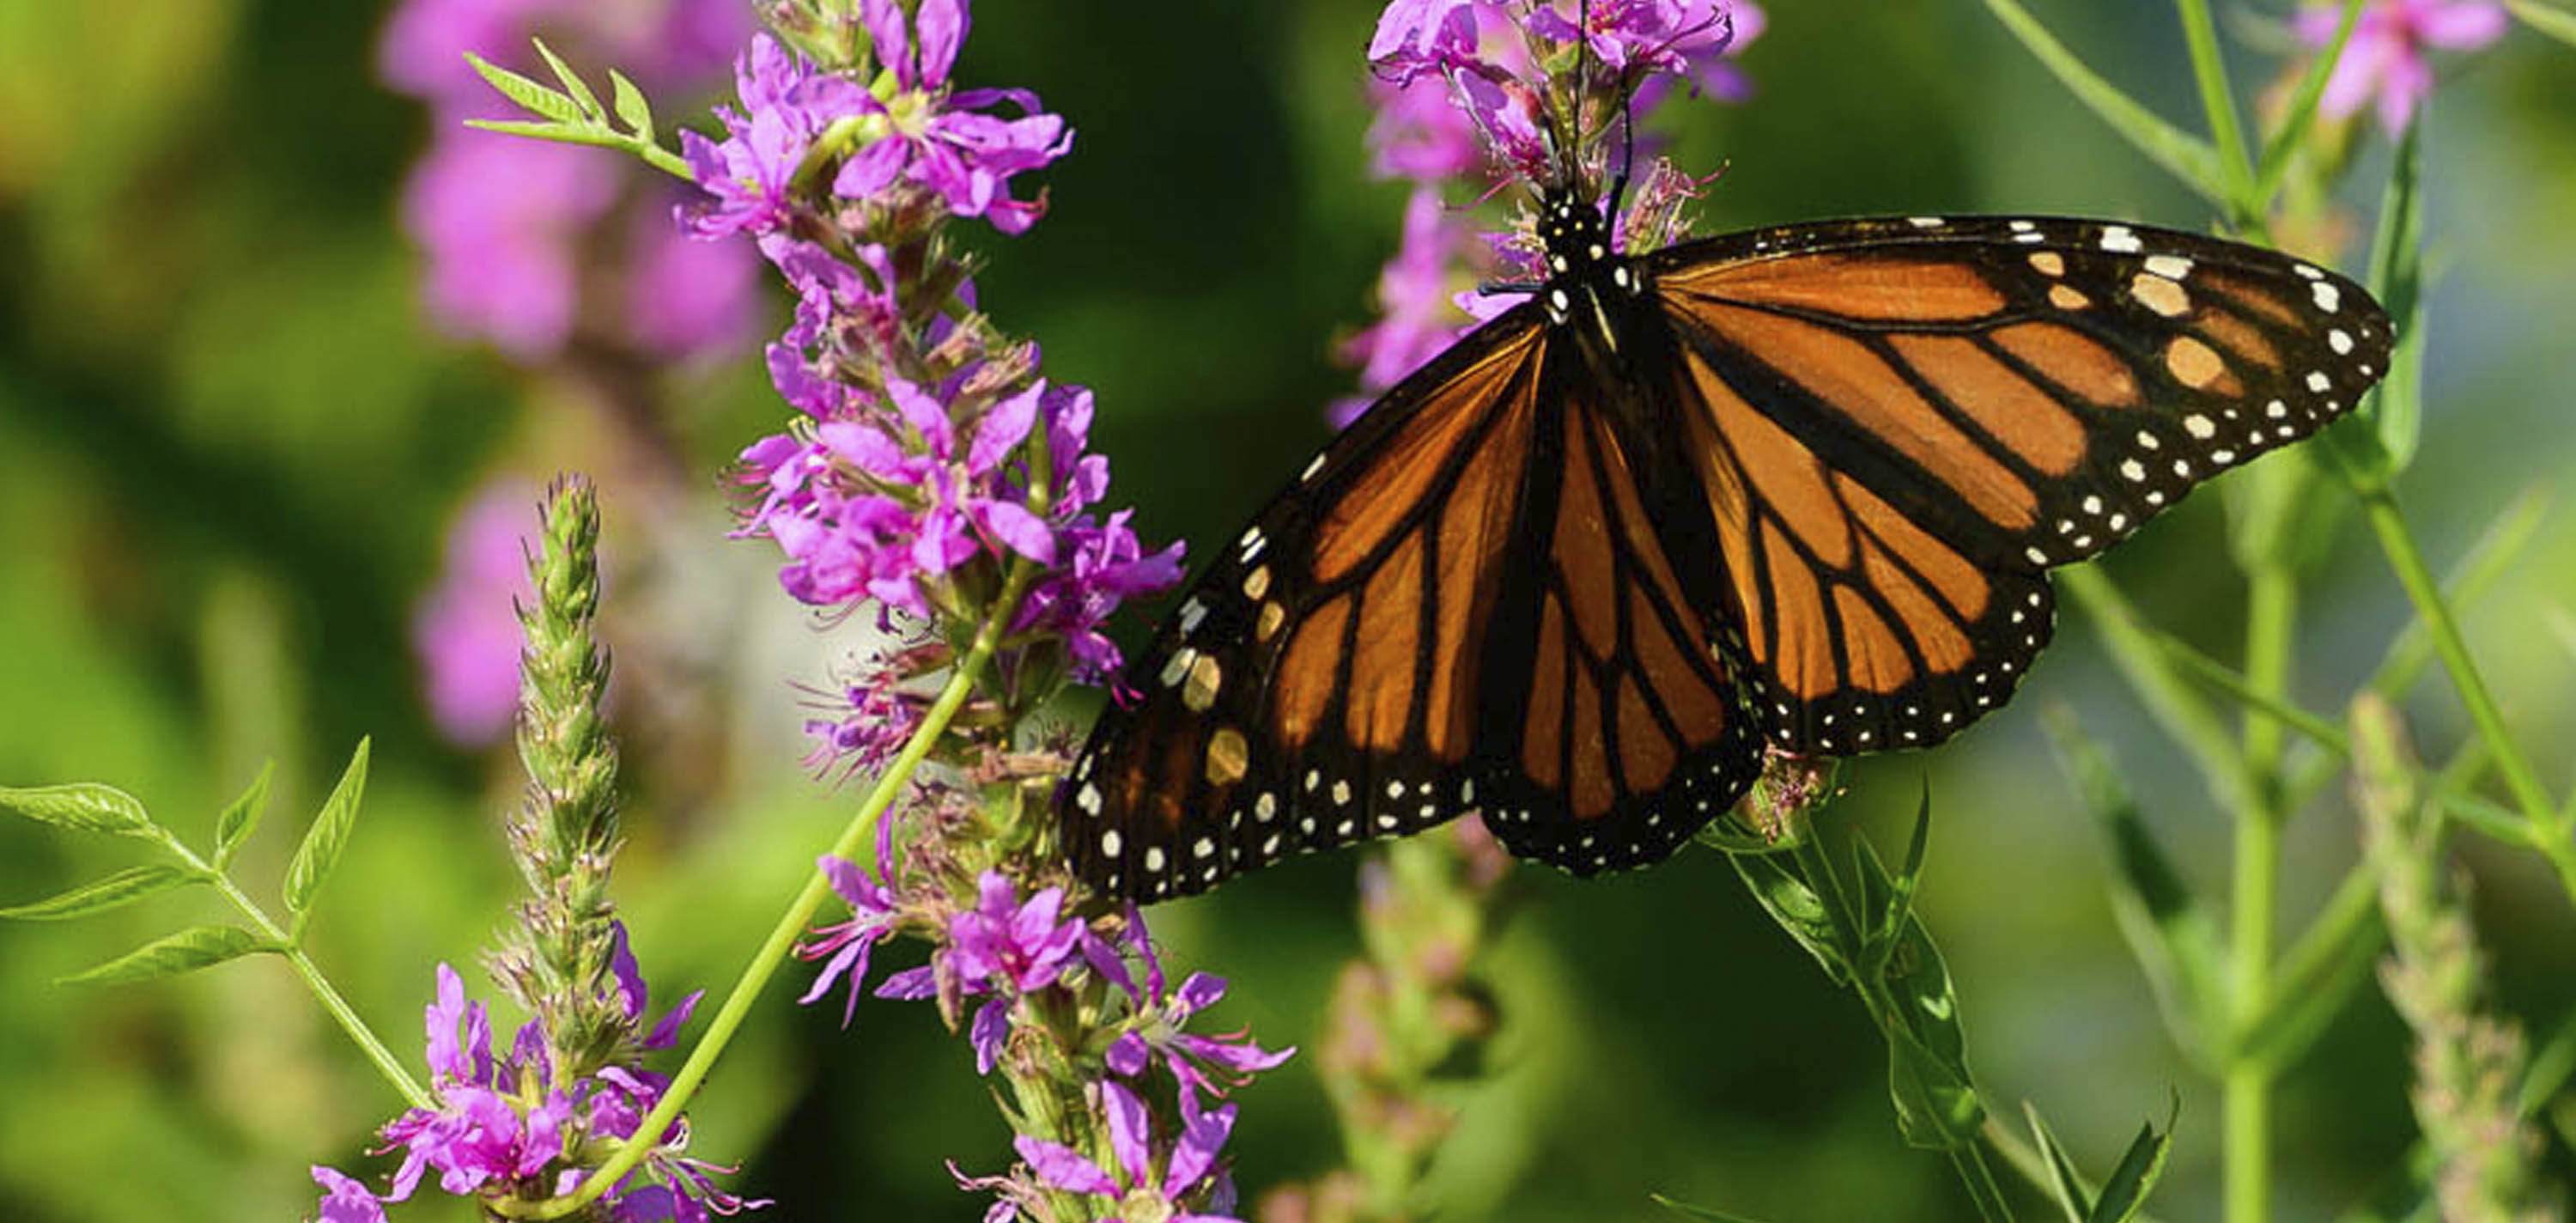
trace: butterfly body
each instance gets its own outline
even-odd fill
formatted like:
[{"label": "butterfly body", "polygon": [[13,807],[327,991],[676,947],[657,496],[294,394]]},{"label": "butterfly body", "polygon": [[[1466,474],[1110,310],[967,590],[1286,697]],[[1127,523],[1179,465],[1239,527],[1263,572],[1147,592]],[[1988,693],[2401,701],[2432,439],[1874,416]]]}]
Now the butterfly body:
[{"label": "butterfly body", "polygon": [[1910,217],[1814,223],[1705,239],[1634,257],[1611,251],[1602,214],[1560,195],[1541,215],[1550,279],[1399,384],[1311,462],[1204,571],[1125,677],[1139,699],[1104,712],[1060,794],[1063,846],[1079,874],[1106,893],[1149,901],[1192,892],[1292,853],[1413,831],[1477,810],[1512,851],[1582,874],[1657,861],[1745,792],[1767,742],[1804,753],[1849,754],[1938,743],[2004,701],[2050,633],[2048,568],[2096,555],[2208,477],[2312,431],[2349,409],[2387,366],[2389,322],[2357,285],[2277,253],[2182,233],[2093,220]]}]

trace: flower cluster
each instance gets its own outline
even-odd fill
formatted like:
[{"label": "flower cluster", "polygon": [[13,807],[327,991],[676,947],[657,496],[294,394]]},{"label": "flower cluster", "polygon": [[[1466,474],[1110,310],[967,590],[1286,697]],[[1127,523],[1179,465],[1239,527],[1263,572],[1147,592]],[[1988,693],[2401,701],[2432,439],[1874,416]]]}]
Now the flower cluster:
[{"label": "flower cluster", "polygon": [[[495,1053],[486,1004],[466,1001],[461,977],[443,963],[437,970],[437,998],[427,1009],[427,1058],[439,1107],[409,1110],[383,1128],[384,1151],[403,1150],[404,1160],[381,1197],[355,1178],[321,1165],[311,1171],[324,1190],[321,1223],[383,1223],[383,1203],[406,1201],[428,1173],[435,1172],[440,1190],[458,1196],[540,1196],[573,1190],[588,1172],[581,1155],[637,1140],[641,1123],[667,1090],[666,1078],[632,1065],[612,1065],[575,1078],[561,1074],[562,1058],[534,1019],[520,1028],[506,1053]],[[616,1218],[694,1222],[768,1204],[727,1193],[713,1179],[724,1170],[685,1156],[686,1126],[677,1124],[650,1139],[656,1147],[640,1169],[600,1198]],[[620,927],[613,968],[628,1021],[641,1030],[647,989]],[[693,992],[634,1043],[638,1053],[671,1046],[700,996]]]},{"label": "flower cluster", "polygon": [[[1558,5],[1530,0],[1394,0],[1383,13],[1368,52],[1377,74],[1369,89],[1377,114],[1368,134],[1373,174],[1412,182],[1400,247],[1378,280],[1381,319],[1346,340],[1339,355],[1360,370],[1358,394],[1335,402],[1328,412],[1337,428],[1356,418],[1371,402],[1473,325],[1519,300],[1517,295],[1480,292],[1476,286],[1496,278],[1523,282],[1545,278],[1526,216],[1505,232],[1480,234],[1451,209],[1444,186],[1463,183],[1485,196],[1485,167],[1547,187],[1566,171],[1557,150],[1579,132],[1584,181],[1599,182],[1600,137],[1650,113],[1680,82],[1717,99],[1741,100],[1750,88],[1731,58],[1762,29],[1761,11],[1742,0],[1597,0],[1570,19]],[[1671,240],[1675,210],[1667,205],[1690,190],[1689,180],[1656,163],[1619,235],[1627,246]],[[1563,115],[1550,115],[1550,99],[1563,95],[1578,57],[1584,91]]]},{"label": "flower cluster", "polygon": [[[2392,137],[2403,131],[2433,86],[2434,75],[2426,53],[2433,49],[2464,51],[2478,49],[2501,37],[2509,24],[2509,12],[2496,0],[2375,0],[2365,6],[2320,99],[2320,111],[2330,119],[2346,118],[2374,99],[2382,128]],[[2326,46],[2339,26],[2343,5],[2305,7],[2294,18],[2294,30],[2302,41],[2312,47]]]},{"label": "flower cluster", "polygon": [[[848,1023],[877,945],[897,933],[921,934],[935,944],[928,964],[890,974],[873,992],[882,998],[935,999],[953,1027],[968,1000],[983,999],[966,1026],[980,1074],[1000,1070],[1024,1091],[1032,1084],[1079,1082],[1107,1148],[1105,1160],[1081,1153],[1078,1134],[1022,1132],[1015,1141],[1023,1166],[1006,1175],[960,1178],[961,1186],[998,1194],[990,1219],[1005,1219],[1054,1190],[1107,1197],[1136,1217],[1217,1220],[1223,1214],[1191,1214],[1190,1203],[1230,1211],[1235,1192],[1219,1157],[1235,1117],[1235,1105],[1201,1106],[1288,1060],[1294,1050],[1265,1051],[1243,1032],[1214,1036],[1186,1031],[1189,1020],[1224,998],[1224,980],[1196,972],[1172,992],[1139,916],[1131,912],[1092,923],[1065,914],[1065,889],[1049,886],[1026,896],[999,870],[980,874],[973,905],[958,905],[918,871],[904,873],[881,834],[873,874],[853,863],[826,857],[821,866],[853,916],[823,929],[797,953],[825,965],[801,1001],[811,1003],[840,987]],[[1170,1138],[1160,1140],[1147,1095],[1159,1083],[1171,1084]]]},{"label": "flower cluster", "polygon": [[1148,553],[1120,513],[1100,514],[1108,462],[1086,452],[1094,407],[1089,390],[1040,376],[1037,347],[1004,339],[978,310],[969,270],[939,239],[944,224],[978,218],[1006,233],[1023,232],[1043,214],[1044,197],[1015,194],[1014,179],[1067,153],[1072,132],[1024,89],[957,89],[949,77],[969,20],[962,0],[925,0],[909,21],[894,0],[862,0],[859,7],[874,64],[824,65],[761,35],[737,67],[740,109],[721,109],[726,138],[684,135],[686,157],[707,197],[682,211],[683,224],[702,239],[749,235],[798,296],[793,323],[767,353],[777,391],[802,414],[790,429],[747,447],[738,476],[749,497],[741,533],[773,540],[785,556],[780,583],[799,602],[843,611],[873,603],[888,628],[898,613],[940,649],[894,651],[844,686],[850,704],[808,724],[820,744],[811,762],[862,767],[884,760],[906,733],[907,685],[949,661],[948,644],[969,639],[1007,589],[1018,600],[1007,628],[1015,649],[998,665],[1019,700],[1034,703],[1063,675],[1094,681],[1115,672],[1120,657],[1099,626],[1122,600],[1178,581],[1180,547]]}]

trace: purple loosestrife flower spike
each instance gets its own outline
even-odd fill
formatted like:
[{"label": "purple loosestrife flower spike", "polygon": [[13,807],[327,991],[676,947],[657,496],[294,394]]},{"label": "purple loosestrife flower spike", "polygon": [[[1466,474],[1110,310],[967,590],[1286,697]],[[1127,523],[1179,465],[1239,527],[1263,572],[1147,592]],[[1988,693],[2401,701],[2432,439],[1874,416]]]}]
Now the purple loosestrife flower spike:
[{"label": "purple loosestrife flower spike", "polygon": [[1167,1219],[1175,1223],[1238,1223],[1229,1215],[1180,1210],[1180,1202],[1205,1193],[1219,1211],[1232,1210],[1232,1185],[1219,1166],[1218,1155],[1230,1134],[1237,1110],[1233,1103],[1203,1112],[1187,1084],[1180,1089],[1181,1132],[1163,1161],[1163,1173],[1155,1176],[1149,1115],[1141,1098],[1120,1084],[1110,1082],[1099,1085],[1116,1167],[1108,1170],[1063,1145],[1023,1135],[1015,1140],[1015,1148],[1044,1185],[1060,1190],[1111,1199],[1120,1213],[1110,1218]]}]

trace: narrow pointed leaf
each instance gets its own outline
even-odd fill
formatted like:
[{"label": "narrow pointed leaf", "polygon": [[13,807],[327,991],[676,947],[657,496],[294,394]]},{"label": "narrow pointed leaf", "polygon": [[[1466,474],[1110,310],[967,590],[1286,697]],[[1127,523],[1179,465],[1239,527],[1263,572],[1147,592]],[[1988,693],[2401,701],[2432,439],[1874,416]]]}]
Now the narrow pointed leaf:
[{"label": "narrow pointed leaf", "polygon": [[1986,0],[1987,7],[2042,65],[2085,105],[2143,154],[2222,210],[2228,207],[2226,180],[2216,150],[2208,143],[2170,124],[2092,71],[2015,0]]},{"label": "narrow pointed leaf", "polygon": [[606,113],[595,95],[581,78],[540,39],[531,39],[534,47],[555,75],[565,94],[577,106],[582,117],[596,126],[603,123]]},{"label": "narrow pointed leaf", "polygon": [[2572,46],[2576,46],[2576,12],[2539,0],[2505,0],[2506,8],[2523,23],[2533,29]]},{"label": "narrow pointed leaf", "polygon": [[36,821],[73,829],[127,836],[152,836],[158,831],[139,800],[119,789],[99,783],[74,783],[41,787],[0,787],[0,808]]},{"label": "narrow pointed leaf", "polygon": [[2070,1223],[2087,1223],[2094,1209],[2094,1200],[2085,1187],[2083,1176],[2066,1154],[2034,1104],[2024,1101],[2025,1117],[2047,1168],[2051,1193]]},{"label": "narrow pointed leaf", "polygon": [[57,979],[56,984],[71,985],[132,983],[183,974],[256,952],[276,950],[275,946],[244,928],[227,925],[209,925],[192,928],[156,941],[125,955],[80,973]]},{"label": "narrow pointed leaf", "polygon": [[309,829],[288,868],[283,891],[288,909],[297,916],[299,926],[319,886],[334,868],[342,852],[364,789],[369,757],[370,741],[362,739],[343,775]]},{"label": "narrow pointed leaf", "polygon": [[153,864],[125,870],[37,901],[0,908],[0,918],[27,920],[58,920],[105,911],[170,890],[190,882],[201,881],[201,877],[181,867],[164,864]]},{"label": "narrow pointed leaf", "polygon": [[480,130],[582,146],[622,149],[634,148],[636,138],[604,129],[544,122],[505,120],[466,120],[466,126]]},{"label": "narrow pointed leaf", "polygon": [[2075,780],[2081,799],[2106,829],[2117,868],[2113,880],[2114,912],[2155,993],[2168,1028],[2185,1050],[2209,1066],[2224,1037],[2218,926],[2154,839],[2133,799],[2101,748],[2067,714],[2051,709],[2042,718],[2066,772]]},{"label": "narrow pointed leaf", "polygon": [[1839,985],[1851,981],[1849,966],[1841,955],[1835,926],[1822,899],[1787,865],[1787,855],[1771,854],[1728,853],[1728,861],[1776,924],[1815,957],[1831,981]]},{"label": "narrow pointed leaf", "polygon": [[535,81],[492,63],[468,51],[465,56],[472,68],[500,93],[529,112],[569,125],[580,126],[584,117],[579,106],[570,98]]},{"label": "narrow pointed leaf", "polygon": [[216,843],[213,864],[220,871],[229,865],[254,831],[263,812],[274,768],[272,761],[265,764],[247,790],[220,813],[216,829]]},{"label": "narrow pointed leaf", "polygon": [[633,135],[649,142],[655,138],[654,123],[648,99],[626,76],[612,69],[609,73],[615,113]]},{"label": "narrow pointed leaf", "polygon": [[[1901,941],[1905,928],[1912,918],[1912,903],[1916,893],[1921,869],[1928,847],[1930,795],[1927,779],[1919,800],[1917,815],[1910,837],[1904,865],[1889,883],[1873,936],[1874,946],[1892,948]],[[1864,874],[1882,874],[1873,855],[1863,867]]]},{"label": "narrow pointed leaf", "polygon": [[2171,1147],[2171,1121],[2162,1134],[2150,1123],[2145,1124],[2106,1183],[2087,1223],[2126,1223],[2141,1210],[2165,1166]]}]

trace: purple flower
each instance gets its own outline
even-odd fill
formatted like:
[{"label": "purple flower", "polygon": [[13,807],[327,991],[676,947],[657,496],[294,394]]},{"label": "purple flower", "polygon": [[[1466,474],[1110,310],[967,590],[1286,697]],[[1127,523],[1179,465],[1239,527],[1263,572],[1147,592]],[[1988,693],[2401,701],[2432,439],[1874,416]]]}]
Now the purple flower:
[{"label": "purple flower", "polygon": [[996,988],[1005,983],[1020,993],[1032,992],[1053,983],[1075,952],[1085,927],[1079,919],[1059,919],[1065,892],[1060,886],[1043,889],[1023,903],[1018,900],[1016,885],[1000,872],[987,869],[978,878],[978,906],[955,915],[949,930],[961,980],[967,989]]},{"label": "purple flower", "polygon": [[319,1223],[385,1223],[386,1217],[380,1199],[357,1180],[326,1166],[312,1165],[309,1170],[314,1179],[325,1188],[325,1193],[320,1203]]},{"label": "purple flower", "polygon": [[693,234],[710,239],[738,232],[765,235],[783,228],[790,213],[792,181],[817,136],[834,120],[859,113],[870,102],[864,89],[844,78],[824,72],[761,33],[736,65],[736,92],[743,109],[715,108],[729,135],[721,143],[685,129],[681,134],[682,150],[694,180],[714,198],[683,207],[680,218]]},{"label": "purple flower", "polygon": [[1156,1176],[1150,1117],[1141,1098],[1115,1081],[1099,1085],[1116,1168],[1107,1170],[1068,1146],[1023,1135],[1015,1139],[1015,1147],[1043,1184],[1060,1190],[1110,1199],[1124,1213],[1104,1219],[1170,1220],[1174,1223],[1237,1223],[1229,1213],[1199,1213],[1180,1208],[1183,1201],[1205,1192],[1216,1211],[1232,1211],[1232,1183],[1216,1159],[1235,1121],[1236,1106],[1230,1103],[1210,1111],[1199,1111],[1194,1091],[1184,1083],[1179,1096],[1181,1131],[1162,1160],[1161,1174]]},{"label": "purple flower", "polygon": [[827,855],[817,861],[833,888],[853,909],[850,920],[818,929],[815,940],[799,945],[795,954],[806,960],[828,957],[823,969],[798,1003],[810,1004],[825,994],[836,981],[846,978],[848,983],[843,1022],[845,1028],[851,1020],[873,947],[892,933],[899,914],[898,899],[889,885],[894,877],[891,836],[892,820],[880,820],[876,860],[880,882],[855,863]]},{"label": "purple flower", "polygon": [[[1021,89],[982,89],[951,93],[948,76],[969,23],[963,0],[921,0],[913,29],[907,32],[901,7],[893,0],[860,0],[860,14],[871,35],[877,57],[892,72],[897,88],[891,100],[862,97],[864,107],[883,121],[884,133],[845,160],[834,181],[834,194],[846,199],[876,199],[897,181],[911,181],[939,197],[954,216],[985,218],[1004,233],[1023,233],[1043,212],[1043,202],[1018,200],[1008,195],[1008,179],[1024,171],[1041,168],[1070,150],[1071,134],[1060,116],[1042,112],[1036,95]],[[1015,119],[981,112],[1006,101],[1020,113]]]},{"label": "purple flower", "polygon": [[405,228],[427,255],[425,288],[431,313],[442,328],[460,338],[485,338],[516,359],[532,362],[560,350],[573,333],[579,304],[576,246],[579,236],[600,220],[615,201],[619,168],[589,151],[467,130],[443,133],[406,183],[402,212]]},{"label": "purple flower", "polygon": [[756,261],[737,245],[698,241],[673,224],[669,208],[641,208],[634,212],[628,240],[627,332],[638,346],[655,353],[736,353],[746,348],[763,307]]},{"label": "purple flower", "polygon": [[422,597],[413,616],[413,647],[425,676],[425,694],[434,722],[451,741],[468,747],[492,743],[509,732],[518,702],[521,641],[515,603],[531,596],[522,541],[536,532],[538,492],[534,485],[512,476],[491,480],[477,492],[449,529],[444,566],[436,586]]},{"label": "purple flower", "polygon": [[1174,1076],[1185,1085],[1218,1096],[1248,1081],[1251,1075],[1277,1067],[1295,1054],[1293,1047],[1274,1052],[1262,1050],[1243,1029],[1222,1037],[1201,1036],[1181,1031],[1193,1015],[1223,999],[1227,982],[1208,973],[1194,973],[1169,997],[1154,996],[1140,1007],[1133,1028],[1116,1039],[1106,1053],[1106,1061],[1116,1073],[1132,1078],[1144,1072],[1158,1055]]},{"label": "purple flower", "polygon": [[[2365,6],[2321,96],[2320,108],[2328,118],[2347,118],[2375,95],[2381,127],[2392,137],[2402,132],[2433,85],[2433,71],[2426,56],[2429,49],[2468,51],[2483,47],[2501,37],[2510,22],[2505,6],[2492,0],[2373,0]],[[2294,30],[2303,42],[2318,48],[2328,44],[2339,24],[2341,6],[2304,8],[2294,19]]]},{"label": "purple flower", "polygon": [[[323,1219],[367,1223],[382,1217],[379,1203],[406,1201],[428,1171],[436,1170],[441,1191],[462,1197],[502,1186],[543,1183],[561,1190],[577,1185],[588,1169],[563,1163],[597,1139],[629,1141],[668,1085],[661,1075],[614,1065],[568,1084],[556,1083],[555,1058],[537,1021],[521,1026],[506,1056],[495,1053],[485,1004],[467,1001],[459,974],[443,963],[437,969],[437,998],[425,1009],[426,1054],[438,1108],[409,1110],[381,1129],[386,1149],[406,1152],[386,1194],[377,1199],[351,1178],[324,1167],[313,1172],[326,1191]],[[636,1175],[604,1198],[613,1214],[638,1192],[667,1207],[659,1214],[614,1214],[620,1218],[703,1219],[708,1208],[724,1214],[767,1203],[747,1203],[716,1188],[708,1178],[713,1167],[678,1154],[686,1128],[675,1122]],[[647,990],[620,926],[612,954],[612,974],[628,1019],[642,1021]],[[668,1046],[700,995],[692,993],[641,1042],[645,1049]],[[648,1173],[661,1184],[659,1194],[641,1180]]]},{"label": "purple flower", "polygon": [[1373,77],[1369,84],[1370,99],[1377,111],[1365,139],[1372,152],[1371,173],[1382,178],[1404,178],[1427,183],[1465,176],[1484,164],[1484,148],[1469,117],[1451,98],[1449,82],[1439,77],[1418,77],[1401,84],[1385,77]]},{"label": "purple flower", "polygon": [[1467,246],[1468,227],[1447,213],[1436,188],[1417,187],[1408,203],[1400,248],[1383,270],[1378,283],[1378,300],[1383,313],[1379,321],[1346,341],[1340,356],[1360,365],[1359,398],[1338,403],[1332,415],[1335,428],[1347,426],[1377,396],[1454,342],[1473,323],[1453,303],[1453,280]]},{"label": "purple flower", "polygon": [[1694,55],[1717,53],[1733,38],[1725,0],[1590,0],[1581,30],[1552,7],[1541,5],[1530,14],[1527,27],[1532,34],[1567,44],[1582,38],[1597,62],[1616,73],[1638,64],[1666,73],[1684,73]]},{"label": "purple flower", "polygon": [[1491,0],[1392,0],[1382,14],[1366,55],[1393,84],[1404,85],[1427,73],[1443,73],[1477,66],[1480,47],[1477,10]]}]

